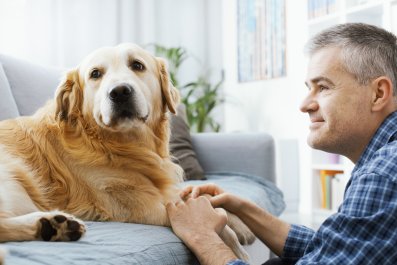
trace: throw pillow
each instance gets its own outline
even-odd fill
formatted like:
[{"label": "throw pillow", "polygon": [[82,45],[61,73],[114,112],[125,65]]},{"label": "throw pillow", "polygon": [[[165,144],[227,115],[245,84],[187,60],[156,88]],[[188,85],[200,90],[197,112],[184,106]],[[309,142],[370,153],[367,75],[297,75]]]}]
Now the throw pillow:
[{"label": "throw pillow", "polygon": [[187,123],[186,118],[185,106],[183,104],[179,104],[177,110],[177,115],[172,115],[170,121],[171,129],[170,146],[170,150],[173,157],[173,161],[178,164],[183,168],[185,175],[185,180],[205,180],[204,170],[202,168],[193,149],[190,133],[190,129]]}]

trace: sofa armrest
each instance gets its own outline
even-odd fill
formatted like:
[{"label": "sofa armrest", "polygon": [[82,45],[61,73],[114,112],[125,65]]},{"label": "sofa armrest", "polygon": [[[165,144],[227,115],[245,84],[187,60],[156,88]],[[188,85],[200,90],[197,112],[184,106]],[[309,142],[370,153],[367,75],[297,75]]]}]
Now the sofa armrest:
[{"label": "sofa armrest", "polygon": [[275,184],[275,150],[273,137],[266,133],[192,133],[192,144],[198,159],[205,172],[234,172],[255,175],[271,181]]}]

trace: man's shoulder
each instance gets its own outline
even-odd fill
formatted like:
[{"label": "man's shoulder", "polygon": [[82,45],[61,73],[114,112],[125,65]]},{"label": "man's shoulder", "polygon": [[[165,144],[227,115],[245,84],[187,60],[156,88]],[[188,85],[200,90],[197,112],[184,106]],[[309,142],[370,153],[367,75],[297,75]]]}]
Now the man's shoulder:
[{"label": "man's shoulder", "polygon": [[371,159],[361,167],[361,169],[356,173],[367,174],[374,174],[379,175],[386,176],[390,177],[392,181],[397,181],[397,141],[393,141],[385,145],[374,153]]}]

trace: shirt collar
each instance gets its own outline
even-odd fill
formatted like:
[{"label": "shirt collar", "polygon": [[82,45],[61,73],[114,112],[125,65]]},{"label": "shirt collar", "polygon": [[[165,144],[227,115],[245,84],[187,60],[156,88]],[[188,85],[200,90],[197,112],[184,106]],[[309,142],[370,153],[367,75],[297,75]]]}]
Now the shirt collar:
[{"label": "shirt collar", "polygon": [[392,113],[385,119],[372,138],[364,152],[359,159],[354,168],[353,172],[360,168],[364,164],[371,159],[374,153],[382,147],[388,143],[397,139],[397,111]]}]

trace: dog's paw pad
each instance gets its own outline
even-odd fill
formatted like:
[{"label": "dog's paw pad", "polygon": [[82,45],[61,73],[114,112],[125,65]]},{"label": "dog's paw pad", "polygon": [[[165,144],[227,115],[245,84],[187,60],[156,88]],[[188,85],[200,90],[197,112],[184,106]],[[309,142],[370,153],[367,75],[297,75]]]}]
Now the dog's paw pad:
[{"label": "dog's paw pad", "polygon": [[54,215],[54,219],[59,223],[62,223],[66,221],[67,219],[65,216],[61,215],[56,215],[55,217]]},{"label": "dog's paw pad", "polygon": [[53,215],[49,214],[48,216],[42,217],[39,221],[40,225],[39,234],[42,240],[47,241],[75,241],[81,238],[81,237],[85,232],[85,227],[84,223],[79,220],[77,220],[72,216],[64,214],[59,214]]},{"label": "dog's paw pad", "polygon": [[72,232],[68,232],[67,235],[69,237],[70,241],[76,241],[81,238],[82,234],[82,232],[78,231],[74,231]]},{"label": "dog's paw pad", "polygon": [[53,228],[50,221],[49,220],[45,218],[41,218],[40,220],[41,226],[41,230],[40,234],[43,240],[46,241],[50,241],[53,236],[57,235],[57,230]]},{"label": "dog's paw pad", "polygon": [[78,231],[80,227],[80,225],[77,221],[69,220],[67,222],[67,226],[69,230],[74,231]]}]

